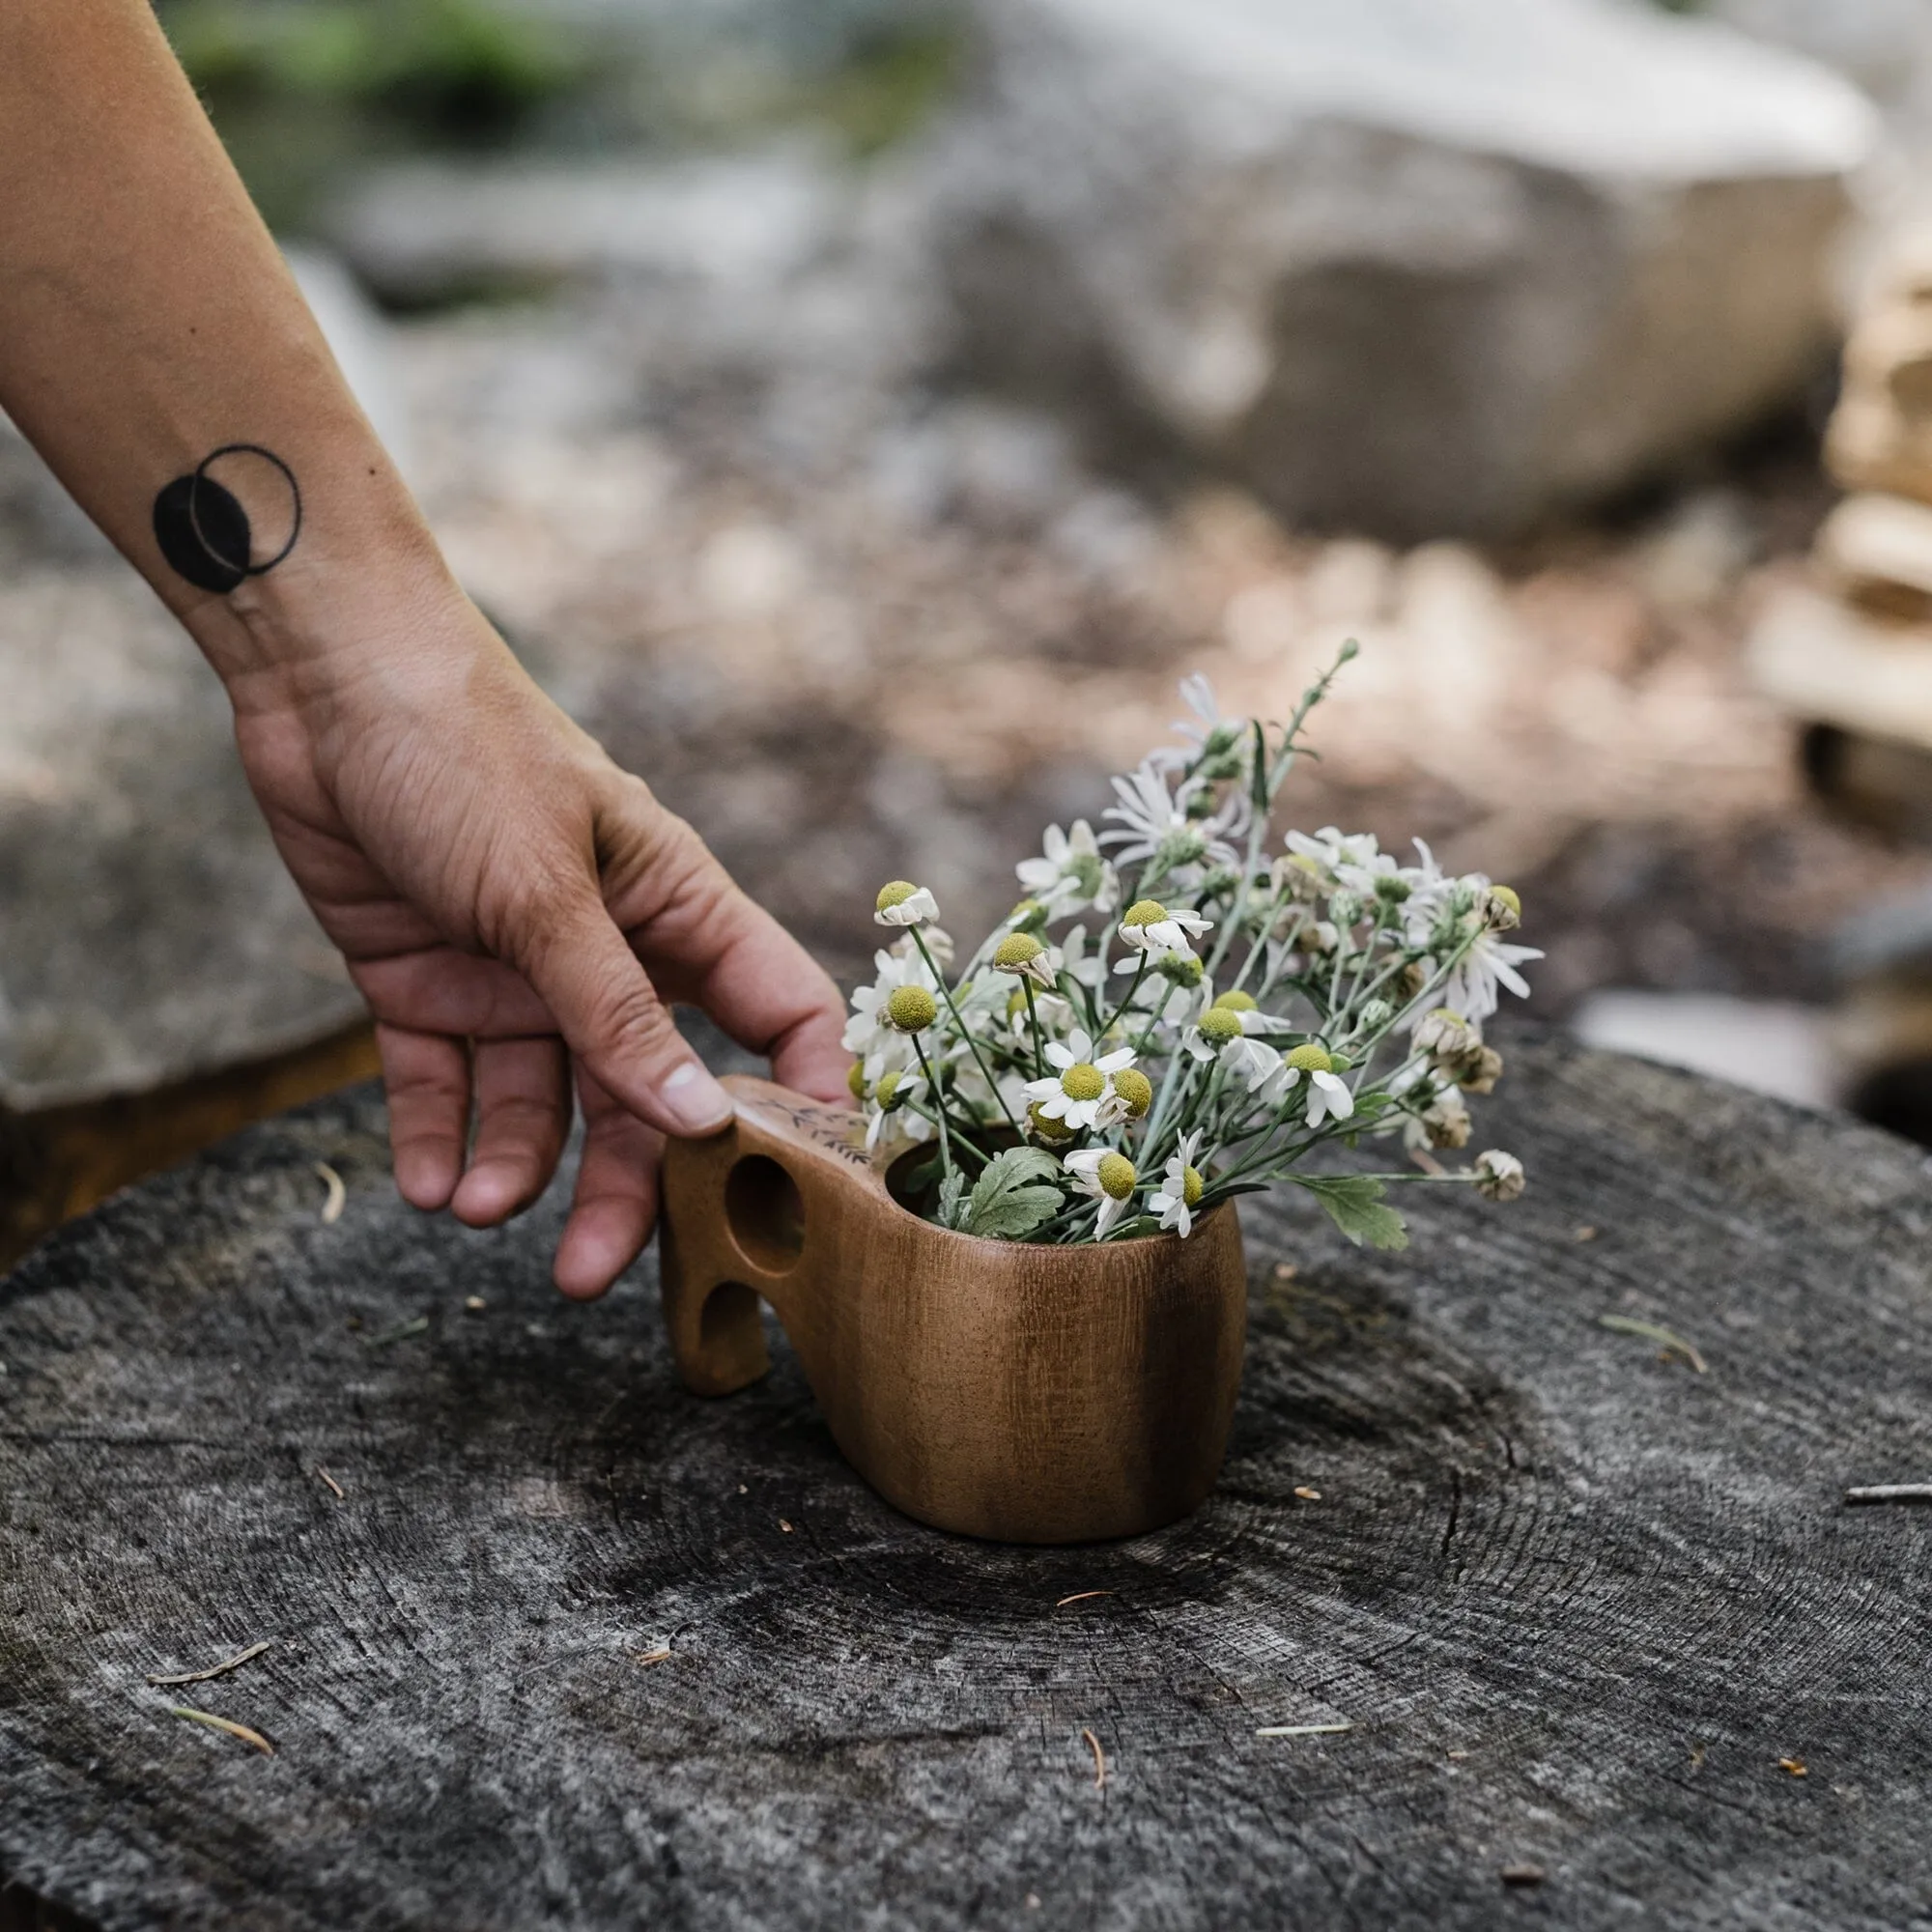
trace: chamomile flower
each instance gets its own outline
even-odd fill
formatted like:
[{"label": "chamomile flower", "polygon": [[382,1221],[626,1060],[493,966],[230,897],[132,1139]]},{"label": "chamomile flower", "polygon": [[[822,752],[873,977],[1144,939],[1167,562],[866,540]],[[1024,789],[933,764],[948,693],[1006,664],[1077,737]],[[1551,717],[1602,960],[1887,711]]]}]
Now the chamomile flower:
[{"label": "chamomile flower", "polygon": [[1119,866],[1155,860],[1164,870],[1191,876],[1205,861],[1216,865],[1237,864],[1237,850],[1232,839],[1245,833],[1251,812],[1244,790],[1233,789],[1220,807],[1200,819],[1191,814],[1188,806],[1208,796],[1198,781],[1190,781],[1172,792],[1163,774],[1149,760],[1131,774],[1112,779],[1118,803],[1104,810],[1103,817],[1117,821],[1117,828],[1099,835],[1099,844],[1114,847],[1113,858]]},{"label": "chamomile flower", "polygon": [[1479,1155],[1474,1165],[1475,1186],[1486,1198],[1498,1202],[1508,1202],[1520,1198],[1526,1184],[1522,1164],[1517,1157],[1503,1151],[1490,1150]]},{"label": "chamomile flower", "polygon": [[939,910],[932,894],[926,889],[902,880],[890,882],[879,891],[875,903],[874,923],[891,926],[914,927],[938,919]]},{"label": "chamomile flower", "polygon": [[1252,760],[1252,733],[1246,720],[1225,718],[1220,712],[1211,685],[1205,675],[1197,673],[1179,681],[1179,696],[1194,715],[1191,720],[1175,720],[1170,727],[1185,742],[1182,746],[1164,747],[1151,753],[1148,762],[1162,771],[1180,769],[1199,760],[1207,776],[1218,779],[1238,779],[1244,785],[1249,779]]},{"label": "chamomile flower", "polygon": [[1028,1083],[1023,1090],[1025,1096],[1045,1119],[1058,1120],[1069,1128],[1094,1128],[1105,1105],[1114,1098],[1113,1075],[1134,1065],[1136,1054],[1125,1046],[1097,1057],[1093,1039],[1084,1030],[1074,1029],[1065,1042],[1052,1041],[1045,1044],[1044,1057],[1056,1073]]},{"label": "chamomile flower", "polygon": [[1528,995],[1529,987],[1517,969],[1521,962],[1543,958],[1542,950],[1504,943],[1492,928],[1485,926],[1477,932],[1440,988],[1442,1003],[1463,1014],[1471,1023],[1479,1023],[1498,1009],[1500,986],[1520,997]]},{"label": "chamomile flower", "polygon": [[1405,1121],[1403,1131],[1405,1145],[1412,1151],[1424,1149],[1459,1149],[1466,1145],[1472,1130],[1472,1123],[1461,1093],[1456,1087],[1437,1091],[1427,1106]]},{"label": "chamomile flower", "polygon": [[[875,955],[876,978],[873,985],[859,987],[852,996],[853,1012],[841,1039],[845,1049],[867,1061],[868,1075],[875,1080],[882,1066],[903,1065],[912,1058],[902,1038],[887,1022],[886,1005],[896,988],[913,984],[936,993],[938,984],[926,963],[917,955],[880,951]],[[880,1066],[869,1065],[875,1056],[880,1056]]]},{"label": "chamomile flower", "polygon": [[994,948],[991,962],[997,971],[1029,980],[1042,989],[1051,989],[1056,983],[1061,959],[1058,952],[1045,946],[1031,933],[1017,931],[1009,934]]},{"label": "chamomile flower", "polygon": [[1198,1129],[1180,1138],[1176,1151],[1166,1163],[1161,1189],[1149,1197],[1149,1210],[1159,1216],[1162,1230],[1176,1230],[1184,1240],[1191,1232],[1193,1215],[1205,1190],[1205,1179],[1194,1164],[1203,1131]]},{"label": "chamomile flower", "polygon": [[925,1142],[935,1131],[933,1124],[923,1114],[912,1111],[911,1103],[923,1097],[927,1085],[923,1075],[890,1070],[878,1080],[867,1111],[866,1150],[870,1153],[883,1146],[889,1150],[900,1143],[910,1146]]},{"label": "chamomile flower", "polygon": [[1128,908],[1122,918],[1120,936],[1131,947],[1154,953],[1191,952],[1191,940],[1211,929],[1214,923],[1185,909],[1171,913],[1155,899],[1141,899]]},{"label": "chamomile flower", "polygon": [[1094,1239],[1102,1239],[1126,1210],[1139,1179],[1132,1162],[1115,1150],[1090,1149],[1064,1155],[1062,1163],[1077,1192],[1099,1201],[1100,1205],[1094,1227]]},{"label": "chamomile flower", "polygon": [[1283,1093],[1294,1091],[1305,1077],[1308,1083],[1305,1121],[1309,1128],[1321,1127],[1325,1118],[1340,1121],[1350,1118],[1354,1110],[1353,1095],[1334,1068],[1333,1057],[1321,1044],[1309,1042],[1292,1049],[1284,1058]]},{"label": "chamomile flower", "polygon": [[1056,825],[1045,829],[1042,856],[1023,861],[1015,867],[1018,880],[1044,909],[1048,920],[1057,920],[1088,907],[1104,914],[1119,902],[1119,881],[1114,868],[1101,855],[1090,823],[1084,819],[1075,821],[1067,834]]}]

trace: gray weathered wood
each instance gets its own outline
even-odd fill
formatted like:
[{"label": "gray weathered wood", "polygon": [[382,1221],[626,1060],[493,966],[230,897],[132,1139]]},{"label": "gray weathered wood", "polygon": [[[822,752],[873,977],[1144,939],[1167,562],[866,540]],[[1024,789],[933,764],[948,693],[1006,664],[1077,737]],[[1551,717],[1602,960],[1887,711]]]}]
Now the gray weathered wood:
[{"label": "gray weathered wood", "polygon": [[[1255,1274],[1250,1364],[1224,1485],[1189,1523],[1123,1545],[1066,1551],[992,1548],[929,1533],[893,1515],[838,1461],[793,1368],[718,1404],[684,1395],[671,1377],[648,1269],[592,1308],[561,1304],[544,1278],[555,1204],[498,1235],[413,1219],[388,1187],[379,1103],[365,1092],[260,1127],[60,1235],[0,1293],[0,1869],[101,1928],[954,1926],[1925,1925],[1932,1889],[1932,1518],[1913,1509],[1843,1507],[1846,1487],[1932,1478],[1932,1183],[1919,1151],[1844,1122],[1552,1042],[1520,1050],[1484,1126],[1529,1159],[1533,1191],[1512,1209],[1422,1189],[1407,1255],[1358,1254],[1293,1203],[1247,1214]],[[1597,1321],[1606,1311],[1663,1322],[1700,1347],[1707,1376]],[[262,1729],[275,1757],[165,1714],[182,1700]],[[267,1637],[270,1653],[186,1690],[145,1681],[215,1663]],[[348,1178],[348,1212],[325,1227],[318,1158]],[[1343,1722],[1347,1733],[1259,1739],[1261,1727]],[[1545,1882],[1505,1888],[1501,1870],[1527,1862]]]}]

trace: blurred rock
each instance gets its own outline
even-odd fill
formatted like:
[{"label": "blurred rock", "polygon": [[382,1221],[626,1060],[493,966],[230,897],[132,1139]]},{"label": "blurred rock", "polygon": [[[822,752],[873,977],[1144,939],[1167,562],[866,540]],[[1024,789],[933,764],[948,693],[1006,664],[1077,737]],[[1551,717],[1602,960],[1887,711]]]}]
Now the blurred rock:
[{"label": "blurred rock", "polygon": [[25,1114],[114,1094],[128,1094],[305,1045],[355,1022],[363,1006],[283,869],[238,766],[221,688],[169,615],[120,565],[82,574],[38,565],[0,586],[0,1108]]},{"label": "blurred rock", "polygon": [[1588,0],[986,0],[984,81],[937,163],[942,255],[973,361],[1084,412],[1120,440],[1124,418],[1237,471],[1288,517],[1404,536],[1507,531],[1553,504],[1610,491],[1749,419],[1799,385],[1830,330],[1826,256],[1846,210],[1845,178],[1870,154],[1878,124],[1867,102],[1836,75],[1717,27],[1624,12]]},{"label": "blurred rock", "polygon": [[351,389],[394,462],[407,479],[414,469],[413,435],[392,363],[387,324],[339,259],[312,246],[287,246],[284,256]]},{"label": "blurred rock", "polygon": [[1688,1068],[1802,1104],[1822,1108],[1837,1103],[1838,1088],[1830,1037],[1831,1017],[1824,1009],[1786,1002],[1746,1001],[1718,995],[1605,989],[1586,996],[1572,1019],[1573,1030],[1586,1044]]},{"label": "blurred rock", "polygon": [[666,162],[408,164],[377,172],[331,210],[325,226],[357,273],[385,299],[407,305],[587,277],[687,277],[766,287],[783,280],[829,243],[845,205],[836,176],[808,147],[788,146],[756,153]]}]

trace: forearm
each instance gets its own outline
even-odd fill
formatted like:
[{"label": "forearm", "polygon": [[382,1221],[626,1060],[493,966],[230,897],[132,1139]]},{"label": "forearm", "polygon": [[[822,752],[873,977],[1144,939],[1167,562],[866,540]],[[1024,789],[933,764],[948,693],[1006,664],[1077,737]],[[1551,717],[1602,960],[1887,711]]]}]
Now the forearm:
[{"label": "forearm", "polygon": [[331,652],[346,651],[412,606],[431,611],[456,596],[410,496],[348,391],[312,318],[143,0],[13,0],[0,11],[0,402],[69,489],[188,628],[242,703],[267,673],[280,683],[321,652],[324,611]]}]

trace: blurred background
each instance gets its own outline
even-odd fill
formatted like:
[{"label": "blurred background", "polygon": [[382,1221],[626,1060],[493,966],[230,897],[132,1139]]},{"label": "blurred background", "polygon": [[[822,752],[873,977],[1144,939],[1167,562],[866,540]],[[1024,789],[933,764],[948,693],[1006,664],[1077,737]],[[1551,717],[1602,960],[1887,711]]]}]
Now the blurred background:
[{"label": "blurred background", "polygon": [[[462,577],[548,690],[698,827],[743,882],[849,980],[867,968],[880,880],[926,882],[960,933],[997,917],[1043,823],[1098,812],[1106,781],[1164,733],[1179,675],[1207,671],[1227,709],[1282,715],[1344,635],[1362,639],[1292,800],[1297,823],[1370,829],[1518,886],[1542,963],[1530,1010],[1586,1035],[1932,1137],[1932,0],[161,0],[159,16]],[[0,437],[0,1258],[145,1167],[370,1065],[353,994],[276,865],[233,764],[220,692],[160,610],[10,433]]]}]

